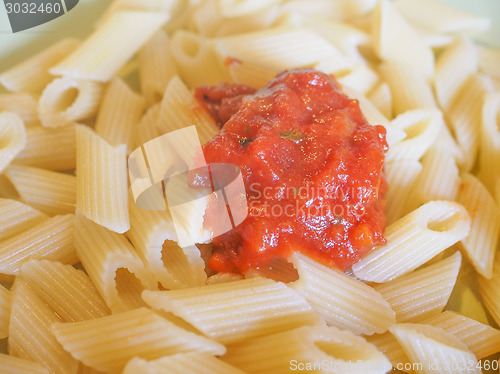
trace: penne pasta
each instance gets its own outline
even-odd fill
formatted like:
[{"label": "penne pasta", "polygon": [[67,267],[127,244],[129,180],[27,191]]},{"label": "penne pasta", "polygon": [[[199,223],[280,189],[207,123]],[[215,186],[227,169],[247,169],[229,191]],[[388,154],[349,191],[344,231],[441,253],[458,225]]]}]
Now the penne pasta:
[{"label": "penne pasta", "polygon": [[417,370],[424,373],[440,372],[459,373],[482,373],[477,367],[477,360],[473,353],[468,350],[464,343],[460,342],[456,337],[440,328],[428,325],[410,324],[396,324],[391,327],[391,332],[401,344],[403,348],[412,362],[417,364]]},{"label": "penne pasta", "polygon": [[87,119],[95,115],[102,95],[102,88],[101,84],[89,80],[75,79],[67,77],[63,77],[54,80],[46,86],[41,95],[38,105],[38,112],[42,125],[46,127],[58,127],[73,124],[77,121]]},{"label": "penne pasta", "polygon": [[348,87],[343,87],[343,92],[350,97],[354,99],[358,100],[361,109],[365,117],[369,124],[374,125],[382,125],[386,130],[386,140],[390,148],[392,147],[407,136],[403,130],[392,125],[386,117],[361,93],[355,90]]},{"label": "penne pasta", "polygon": [[[202,37],[193,33],[180,30],[173,35],[169,44],[170,51],[180,75],[183,80],[190,88],[194,88],[203,84],[215,84],[229,81],[229,76],[226,69],[223,66],[222,61],[216,53],[214,41]],[[200,71],[199,66],[204,66],[204,70]]]},{"label": "penne pasta", "polygon": [[500,109],[500,93],[495,92],[486,95],[483,103],[481,117],[481,124],[480,147],[481,151],[479,157],[479,162],[480,176],[481,180],[488,190],[492,192],[499,172],[498,165],[495,160],[498,160],[500,156],[500,131],[498,126]]},{"label": "penne pasta", "polygon": [[16,114],[9,112],[0,112],[0,173],[4,170],[21,151],[25,147],[27,142],[26,137],[26,131],[22,119]]},{"label": "penne pasta", "polygon": [[465,82],[463,88],[458,94],[447,114],[448,119],[458,144],[463,152],[466,156],[462,168],[465,171],[470,171],[474,165],[478,151],[481,128],[481,112],[485,95],[494,89],[484,78],[476,74],[472,74]]},{"label": "penne pasta", "polygon": [[300,19],[302,25],[313,31],[333,44],[344,55],[351,61],[359,63],[366,63],[365,57],[360,52],[360,48],[368,46],[370,43],[370,35],[361,29],[347,23],[334,20],[335,19],[326,19],[320,15],[318,16],[308,16],[303,13]]},{"label": "penne pasta", "polygon": [[115,147],[111,146],[91,129],[85,126],[79,125],[76,129],[77,151],[77,170],[76,205],[78,210],[89,219],[115,232],[122,233],[130,229],[128,208],[126,153],[126,146],[122,145]]},{"label": "penne pasta", "polygon": [[96,121],[94,129],[96,133],[109,143],[115,145],[126,144],[129,152],[133,149],[134,145],[136,129],[143,113],[144,107],[144,99],[133,91],[121,78],[114,78],[108,86],[103,97]]},{"label": "penne pasta", "polygon": [[386,155],[386,161],[390,162],[405,159],[419,160],[422,156],[436,139],[441,127],[444,126],[442,113],[436,109],[415,109],[399,115],[391,122],[392,127],[399,129],[404,131],[406,136],[401,141],[390,147]]},{"label": "penne pasta", "polygon": [[442,33],[452,33],[461,34],[468,33],[473,34],[483,31],[488,28],[490,21],[488,18],[479,16],[472,13],[463,11],[457,8],[438,1],[430,0],[401,0],[396,3],[397,9],[406,17],[416,24],[420,25],[421,27]]},{"label": "penne pasta", "polygon": [[386,220],[387,224],[391,224],[405,215],[411,212],[416,206],[414,196],[414,185],[422,170],[422,164],[417,160],[403,160],[391,162],[385,164],[385,176],[389,187],[385,197],[387,202],[385,208]]},{"label": "penne pasta", "polygon": [[170,38],[164,30],[159,30],[141,49],[138,56],[139,69],[138,67],[141,90],[146,102],[150,105],[160,101],[169,81],[174,75],[178,74],[178,70],[175,64],[170,47]]},{"label": "penne pasta", "polygon": [[368,94],[368,98],[372,103],[386,118],[390,119],[394,118],[393,111],[393,99],[390,87],[386,82],[381,82]]},{"label": "penne pasta", "polygon": [[376,2],[372,0],[341,0],[337,1],[323,0],[292,0],[286,2],[283,6],[285,10],[301,13],[311,14],[323,17],[323,18],[327,17],[339,20],[347,20],[354,19],[360,16],[365,15],[374,9]]},{"label": "penne pasta", "polygon": [[331,269],[316,262],[302,255],[294,254],[291,260],[298,272],[299,279],[289,285],[306,299],[316,312],[328,325],[332,325],[342,329],[349,330],[357,334],[370,335],[374,333],[384,333],[396,320],[395,315],[391,307],[378,292],[369,286],[335,269]]},{"label": "penne pasta", "polygon": [[[154,33],[165,24],[168,18],[167,14],[139,11],[117,11],[110,16],[98,29],[77,48],[64,59],[50,69],[49,72],[54,75],[60,75],[77,79],[83,79],[100,82],[107,82],[112,78],[133,54],[137,52]],[[129,27],[134,24],[134,28]]]},{"label": "penne pasta", "polygon": [[75,212],[76,200],[76,177],[72,175],[21,165],[11,165],[6,169],[5,174],[12,183],[25,203],[38,210],[49,215],[67,214]]},{"label": "penne pasta", "polygon": [[221,359],[249,373],[271,373],[282,374],[297,370],[315,372],[326,371],[344,373],[358,373],[367,372],[365,368],[370,368],[370,373],[386,373],[392,366],[382,353],[360,336],[356,336],[352,332],[339,330],[335,327],[311,326],[306,326],[295,329],[248,340],[230,345],[226,354]]},{"label": "penne pasta", "polygon": [[[375,334],[371,336],[366,337],[367,341],[375,346],[381,352],[382,352],[391,363],[393,367],[392,371],[395,371],[395,368],[411,368],[412,363],[406,354],[401,345],[392,333],[388,331],[388,332],[381,334]],[[410,372],[412,370],[407,370]]]},{"label": "penne pasta", "polygon": [[4,338],[8,337],[9,324],[11,308],[11,291],[7,289],[7,288],[0,284],[0,339],[4,339]]},{"label": "penne pasta", "polygon": [[463,205],[467,210],[471,219],[471,229],[469,235],[460,241],[464,249],[465,253],[477,272],[485,278],[491,278],[493,273],[493,264],[494,258],[497,248],[500,230],[500,212],[494,199],[478,179],[470,174],[463,174],[458,196],[457,201]]},{"label": "penne pasta", "polygon": [[335,75],[337,77],[337,81],[343,86],[347,86],[352,88],[366,95],[368,92],[372,91],[377,84],[379,80],[378,76],[371,68],[364,64],[358,64],[353,66],[349,71],[341,73],[336,74],[336,71],[330,71],[330,69],[321,68],[323,67],[320,63],[316,68],[319,70]]},{"label": "penne pasta", "polygon": [[180,353],[149,361],[136,357],[130,360],[123,371],[122,374],[151,373],[160,373],[167,372],[171,374],[195,374],[203,372],[205,374],[244,374],[244,372],[214,356],[207,353],[190,352],[186,353]]},{"label": "penne pasta", "polygon": [[243,84],[256,88],[256,89],[264,87],[269,81],[275,77],[278,72],[276,69],[270,68],[256,63],[227,58],[225,63],[232,81],[236,83]]},{"label": "penne pasta", "polygon": [[463,38],[459,38],[452,44],[446,48],[440,54],[436,62],[436,68],[433,82],[437,100],[441,108],[445,111],[449,110],[459,94],[464,87],[464,85],[471,74],[477,73],[478,65],[477,51],[469,39]]},{"label": "penne pasta", "polygon": [[500,291],[500,256],[495,256],[493,267],[493,274],[490,279],[482,277],[478,277],[477,281],[478,285],[478,292],[484,306],[496,323],[499,324],[500,322],[500,299],[499,295]]},{"label": "penne pasta", "polygon": [[0,242],[24,231],[44,221],[48,218],[45,214],[35,209],[16,200],[0,198],[0,210],[2,213],[0,216]]},{"label": "penne pasta", "polygon": [[0,74],[0,83],[10,91],[19,92],[39,92],[53,79],[48,70],[74,50],[79,44],[78,40],[70,38],[65,38],[31,57]]},{"label": "penne pasta", "polygon": [[445,259],[402,276],[392,281],[374,286],[374,289],[381,294],[384,299],[388,302],[396,314],[396,318],[398,322],[418,322],[427,317],[440,313],[447,303],[456,282],[461,263],[461,256],[459,251]]},{"label": "penne pasta", "polygon": [[481,71],[491,76],[496,78],[500,78],[500,50],[497,48],[489,47],[480,45],[478,46],[479,54],[479,61],[478,61]]},{"label": "penne pasta", "polygon": [[39,374],[50,374],[49,369],[40,363],[12,356],[13,355],[0,354],[0,365],[4,374],[16,374],[20,373]]},{"label": "penne pasta", "polygon": [[193,97],[189,90],[179,77],[174,76],[169,83],[162,99],[161,106],[156,125],[162,134],[166,134],[179,129],[194,125],[201,144],[205,143],[215,135],[218,130],[214,120],[210,115]]},{"label": "penne pasta", "polygon": [[14,158],[14,163],[33,166],[50,170],[65,170],[74,169],[76,165],[76,148],[75,125],[70,125],[58,128],[45,128],[41,126],[34,126],[26,129],[26,147]]},{"label": "penne pasta", "polygon": [[157,282],[150,273],[137,253],[125,236],[110,231],[78,214],[76,220],[76,227],[74,237],[74,243],[78,256],[90,278],[110,309],[114,312],[121,312],[145,305],[140,296],[143,289],[157,289]]},{"label": "penne pasta", "polygon": [[371,19],[371,28],[373,39],[373,46],[378,56],[382,61],[403,64],[423,74],[426,78],[430,78],[434,72],[434,56],[431,49],[427,46],[412,27],[400,13],[390,0],[381,0],[376,6]]},{"label": "penne pasta", "polygon": [[455,200],[456,196],[458,192],[460,183],[459,170],[454,159],[447,149],[444,149],[437,144],[435,144],[430,147],[422,158],[422,170],[414,184],[414,197],[416,202],[425,203],[434,200]]},{"label": "penne pasta", "polygon": [[21,277],[17,277],[12,288],[12,299],[8,341],[10,354],[26,360],[37,362],[48,368],[50,373],[67,374],[76,374],[78,367],[78,363],[57,341],[50,329],[53,323],[62,321],[62,319],[41,300],[26,281]]},{"label": "penne pasta", "polygon": [[25,93],[12,93],[8,94],[0,94],[0,112],[5,111],[11,112],[17,114],[23,121],[26,127],[37,125],[40,123],[38,116],[37,109],[37,102],[36,98],[29,94]]},{"label": "penne pasta", "polygon": [[302,67],[315,65],[323,61],[330,59],[336,59],[338,64],[335,70],[339,70],[348,66],[347,61],[335,47],[326,40],[313,32],[303,29],[294,30],[287,27],[279,27],[261,31],[259,31],[221,38],[216,41],[216,48],[222,59],[231,58],[246,62],[257,63],[264,66],[279,70],[295,67]]},{"label": "penne pasta", "polygon": [[46,260],[30,260],[21,267],[20,275],[31,287],[36,294],[54,311],[61,317],[63,321],[72,322],[87,320],[111,314],[106,305],[87,275],[83,271],[75,269],[72,265],[65,265],[59,262]]},{"label": "penne pasta", "polygon": [[205,352],[218,355],[224,354],[225,346],[206,338],[185,330],[145,307],[129,311],[86,321],[66,323],[56,323],[52,325],[52,330],[57,340],[75,357],[86,365],[96,369],[110,373],[120,373],[130,359],[137,357],[151,360],[165,356],[190,351],[200,353]]},{"label": "penne pasta", "polygon": [[432,89],[425,76],[419,71],[411,67],[400,63],[388,62],[379,65],[378,70],[383,80],[389,85],[391,92],[391,96],[393,100],[394,114],[396,116],[410,110],[422,108],[433,109],[437,107]]},{"label": "penne pasta", "polygon": [[130,207],[131,230],[126,234],[141,257],[147,264],[161,284],[167,289],[202,285],[206,282],[205,264],[200,255],[200,251],[194,246],[182,248],[175,242],[177,236],[172,218],[168,211],[156,211],[141,209],[132,200]]},{"label": "penne pasta", "polygon": [[232,282],[185,289],[165,291],[144,291],[142,296],[146,303],[156,309],[170,312],[183,319],[210,338],[226,344],[274,333],[305,325],[313,325],[321,322],[305,299],[296,292],[282,283],[261,277],[256,277]]},{"label": "penne pasta", "polygon": [[273,0],[269,1],[263,0],[245,0],[241,1],[229,0],[218,0],[218,4],[222,14],[225,17],[231,18],[232,17],[237,17],[253,13],[275,4],[279,3],[282,0]]},{"label": "penne pasta", "polygon": [[496,353],[500,351],[500,332],[499,330],[452,311],[448,310],[428,318],[422,322],[441,328],[457,337],[460,341],[464,343],[471,352],[473,352],[478,360]]},{"label": "penne pasta", "polygon": [[457,203],[448,201],[430,201],[387,227],[385,233],[387,244],[375,248],[362,259],[352,266],[354,274],[360,279],[379,283],[389,281],[410,272],[426,262],[444,250],[467,236],[470,229],[470,218],[464,207]]},{"label": "penne pasta", "polygon": [[78,262],[73,242],[74,214],[58,216],[47,219],[23,232],[19,233],[0,242],[0,274],[14,275],[19,273],[20,267],[25,263],[31,259],[48,259],[69,264],[74,264]]},{"label": "penne pasta", "polygon": [[137,128],[135,132],[133,149],[139,148],[144,144],[153,139],[161,135],[162,135],[160,131],[156,125],[161,108],[160,103],[157,103],[148,108],[142,116]]}]

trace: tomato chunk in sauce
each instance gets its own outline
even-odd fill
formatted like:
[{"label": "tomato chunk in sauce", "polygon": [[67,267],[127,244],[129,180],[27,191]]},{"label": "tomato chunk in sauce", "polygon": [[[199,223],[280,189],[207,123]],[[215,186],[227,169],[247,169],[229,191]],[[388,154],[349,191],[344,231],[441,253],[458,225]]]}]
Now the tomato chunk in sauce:
[{"label": "tomato chunk in sauce", "polygon": [[264,88],[256,91],[247,86],[224,84],[212,87],[199,87],[194,94],[210,111],[222,127],[220,132],[202,147],[207,163],[233,163],[241,169],[245,184],[249,209],[247,218],[232,230],[213,239],[214,250],[208,264],[212,269],[221,272],[241,272],[264,266],[276,257],[287,257],[294,251],[298,251],[326,265],[346,269],[364,255],[368,250],[384,241],[383,233],[385,222],[383,197],[387,188],[383,173],[384,158],[387,147],[384,127],[368,125],[361,112],[357,101],[346,97],[333,77],[311,69],[283,71]]}]

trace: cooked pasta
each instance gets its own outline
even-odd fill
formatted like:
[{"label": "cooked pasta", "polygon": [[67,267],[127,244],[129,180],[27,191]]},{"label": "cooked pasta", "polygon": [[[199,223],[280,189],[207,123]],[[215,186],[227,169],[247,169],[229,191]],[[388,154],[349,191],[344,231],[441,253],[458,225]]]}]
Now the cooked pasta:
[{"label": "cooked pasta", "polygon": [[149,270],[154,273],[157,280],[167,289],[202,285],[206,282],[205,264],[202,259],[199,250],[195,247],[182,248],[175,242],[176,238],[174,224],[171,216],[168,211],[156,211],[141,209],[131,202],[130,209],[131,228],[126,234],[141,257],[149,266]]},{"label": "cooked pasta", "polygon": [[10,93],[8,94],[0,94],[0,112],[5,111],[12,112],[20,116],[24,123],[26,127],[40,124],[38,116],[37,109],[38,103],[36,98],[32,95],[25,93]]},{"label": "cooked pasta", "polygon": [[214,356],[208,353],[192,352],[187,353],[180,353],[149,361],[136,357],[129,361],[122,373],[125,374],[133,374],[149,372],[158,373],[167,372],[171,374],[197,374],[202,372],[205,374],[244,374],[244,372]]},{"label": "cooked pasta", "polygon": [[21,276],[31,287],[36,294],[53,310],[65,321],[73,322],[91,319],[101,317],[111,313],[87,275],[83,271],[75,269],[72,265],[65,265],[57,261],[41,260],[30,260],[21,267]]},{"label": "cooked pasta", "polygon": [[110,145],[90,128],[79,124],[76,128],[77,152],[77,164],[76,171],[77,175],[76,198],[76,207],[83,215],[108,229],[120,233],[127,231],[130,227],[128,211],[127,177],[126,160],[126,145],[121,145],[114,147]]},{"label": "cooked pasta", "polygon": [[378,2],[373,14],[371,24],[374,48],[380,58],[384,61],[404,64],[420,72],[427,77],[433,76],[434,68],[434,56],[431,49],[426,45],[416,32],[406,20],[399,12],[392,2],[387,0],[383,0]]},{"label": "cooked pasta", "polygon": [[[63,323],[53,323],[52,328],[55,337],[68,352],[88,366],[111,373],[120,373],[128,361],[134,357],[140,357],[146,359],[155,359],[163,356],[190,351],[197,352],[206,352],[218,355],[225,354],[225,347],[219,343],[185,330],[147,308],[138,308],[130,311],[79,322]],[[133,338],[124,338],[132,335]]]},{"label": "cooked pasta", "polygon": [[[0,118],[0,372],[82,374],[127,373],[266,373],[313,372],[353,373],[424,372],[479,372],[479,366],[496,368],[500,342],[500,257],[496,255],[500,231],[500,138],[500,50],[477,44],[475,33],[484,30],[490,20],[429,0],[113,0],[85,40],[63,39],[44,50],[0,73]],[[261,207],[251,206],[246,176],[280,192],[292,185],[297,199],[295,175],[318,186],[353,187],[342,203],[361,199],[376,212],[352,224],[345,216],[317,214],[304,219],[271,209],[272,225],[257,217],[255,225],[228,232]],[[310,149],[324,125],[350,133],[352,142],[340,151]],[[317,103],[324,82],[312,69],[333,77],[349,104],[336,108]],[[282,132],[279,126],[302,124],[304,115],[314,117],[313,135]],[[307,79],[307,95],[288,98],[286,86],[293,92],[303,79],[283,81],[299,68]],[[332,260],[350,266],[343,271],[316,261],[337,251],[337,240],[349,250]],[[353,181],[366,167],[380,161],[372,181]],[[378,146],[377,155],[355,147],[364,134]],[[286,140],[266,143],[268,135],[253,137],[254,124]],[[218,175],[217,157],[243,167]],[[328,166],[314,175],[302,164],[321,163],[323,155]],[[305,255],[313,241],[322,253],[313,258]],[[270,90],[247,94],[264,87],[283,70],[291,70],[270,83]],[[308,242],[295,229],[307,224]],[[256,158],[257,169],[243,159],[249,155]],[[336,226],[326,233],[323,219]],[[329,166],[339,163],[334,175]]]},{"label": "cooked pasta", "polygon": [[456,337],[440,328],[428,325],[408,324],[396,324],[391,327],[391,331],[402,345],[412,362],[420,364],[418,371],[425,373],[439,372],[470,373],[481,373],[481,370],[477,368],[477,360],[473,353],[468,350],[464,343],[460,342]]},{"label": "cooked pasta", "polygon": [[[227,353],[222,359],[248,373],[288,373],[295,370],[314,370],[319,372],[323,364],[327,366],[322,369],[342,373],[363,373],[368,367],[371,373],[385,373],[390,369],[391,365],[385,357],[371,344],[365,341],[362,337],[354,335],[352,332],[340,330],[335,327],[311,326],[305,326],[291,330],[252,339],[230,345]],[[364,364],[360,367],[360,360]]]},{"label": "cooked pasta", "polygon": [[14,160],[15,163],[52,170],[67,170],[74,169],[76,164],[76,148],[75,125],[69,125],[64,127],[54,128],[47,128],[40,126],[34,126],[26,129],[26,147],[18,154]]},{"label": "cooked pasta", "polygon": [[214,120],[206,111],[202,109],[200,105],[193,97],[187,87],[178,76],[174,76],[170,81],[164,93],[156,125],[162,134],[164,134],[193,125],[195,126],[201,143],[203,144],[214,136],[218,130]]},{"label": "cooked pasta", "polygon": [[9,199],[0,198],[0,210],[2,213],[0,216],[0,242],[12,236],[23,232],[29,228],[40,223],[48,218],[45,214],[33,208],[18,201]]},{"label": "cooked pasta", "polygon": [[0,242],[0,274],[7,274],[11,275],[18,274],[21,266],[31,259],[49,259],[69,264],[76,264],[78,260],[73,243],[74,214],[55,216],[25,230]]},{"label": "cooked pasta", "polygon": [[480,145],[481,149],[479,161],[480,175],[481,181],[483,182],[490,192],[492,192],[496,181],[498,166],[496,162],[500,156],[500,131],[498,126],[500,109],[500,93],[495,92],[487,95],[486,96],[482,107]]},{"label": "cooked pasta", "polygon": [[61,317],[47,306],[37,295],[26,281],[21,277],[17,277],[12,288],[12,297],[8,344],[9,344],[9,353],[15,356],[42,364],[51,373],[68,374],[77,373],[78,363],[57,341],[55,337],[51,332],[51,324],[62,321]]},{"label": "cooked pasta", "polygon": [[488,311],[497,324],[500,324],[500,296],[499,298],[500,290],[500,256],[496,256],[493,265],[493,276],[489,279],[483,277],[479,277],[477,281],[478,283],[478,291],[482,301],[485,307]]},{"label": "cooked pasta", "polygon": [[387,244],[374,249],[352,267],[355,275],[361,279],[376,282],[386,282],[413,270],[444,250],[467,236],[470,229],[470,218],[464,207],[457,203],[446,201],[431,201],[422,206],[390,225],[385,232]]},{"label": "cooked pasta", "polygon": [[141,91],[147,103],[150,105],[161,100],[168,83],[172,77],[178,73],[172,54],[170,46],[170,38],[164,30],[159,30],[141,49],[138,56],[139,69],[138,67],[140,81]]},{"label": "cooked pasta", "polygon": [[5,339],[8,335],[9,324],[11,308],[11,291],[6,288],[0,284],[0,339]]},{"label": "cooked pasta", "polygon": [[0,354],[0,365],[2,368],[3,373],[8,374],[28,373],[31,374],[50,374],[49,369],[40,363],[29,360],[18,358],[12,355]]},{"label": "cooked pasta", "polygon": [[43,126],[48,127],[57,127],[77,123],[74,121],[80,121],[93,116],[97,111],[98,106],[102,93],[102,86],[98,83],[87,80],[75,79],[67,77],[63,77],[54,80],[46,86],[40,97],[38,108],[38,113]]},{"label": "cooked pasta", "polygon": [[456,252],[455,254],[434,264],[414,271],[389,282],[377,285],[374,287],[390,305],[396,314],[396,318],[398,322],[418,322],[428,316],[436,314],[442,311],[449,299],[457,278],[461,263],[461,257],[460,252]]},{"label": "cooked pasta", "polygon": [[185,320],[207,336],[224,344],[245,340],[259,336],[270,334],[305,325],[320,324],[321,320],[302,296],[281,282],[277,282],[261,277],[257,277],[221,284],[216,284],[185,289],[165,291],[143,291],[143,298],[148,304],[156,309],[171,312]]},{"label": "cooked pasta", "polygon": [[426,78],[420,71],[400,63],[385,63],[379,66],[379,71],[383,79],[389,85],[392,95],[395,116],[401,114],[409,110],[421,108],[435,108],[437,107],[431,87]]},{"label": "cooked pasta", "polygon": [[70,38],[66,38],[58,42],[41,52],[36,54],[19,64],[5,71],[0,74],[0,83],[10,91],[19,92],[37,92],[42,90],[53,78],[48,71],[53,65],[57,63],[74,50],[79,44],[78,40]]},{"label": "cooked pasta", "polygon": [[388,152],[386,156],[386,160],[391,161],[407,159],[411,159],[416,160],[420,159],[427,150],[436,139],[440,131],[440,127],[444,125],[442,113],[436,109],[416,109],[404,112],[391,121],[392,126],[405,132],[405,138],[393,145]]},{"label": "cooked pasta", "polygon": [[416,207],[416,202],[414,198],[414,185],[422,170],[422,164],[417,160],[409,160],[394,161],[386,164],[385,167],[386,178],[389,186],[386,196],[387,202],[385,211],[386,215],[387,224],[391,224],[411,211]]},{"label": "cooked pasta", "polygon": [[16,114],[9,112],[0,112],[0,174],[8,165],[21,151],[26,145],[26,132],[24,124],[21,118]]},{"label": "cooked pasta", "polygon": [[465,344],[472,353],[479,359],[489,356],[500,351],[500,331],[494,328],[452,311],[447,310],[439,314],[429,317],[421,322],[439,327],[452,334]]},{"label": "cooked pasta", "polygon": [[75,212],[76,200],[76,177],[72,175],[21,165],[11,165],[6,169],[5,174],[13,184],[23,201],[29,205],[49,215],[67,214]]},{"label": "cooked pasta", "polygon": [[459,170],[453,157],[446,148],[445,150],[436,143],[430,147],[422,158],[422,170],[414,184],[415,199],[417,203],[425,203],[434,200],[455,200],[458,192],[460,183]]},{"label": "cooked pasta", "polygon": [[76,218],[76,224],[74,238],[74,243],[78,256],[90,278],[110,309],[115,312],[132,309],[144,305],[139,293],[145,288],[157,289],[154,279],[137,253],[125,236],[110,231],[78,214]]},{"label": "cooked pasta", "polygon": [[465,161],[461,168],[465,171],[471,170],[475,162],[478,151],[481,128],[481,112],[484,101],[485,95],[493,89],[487,80],[483,77],[477,74],[473,74],[465,82],[463,88],[458,94],[447,114],[448,119],[458,144],[466,156]]},{"label": "cooked pasta", "polygon": [[299,279],[291,284],[291,287],[304,297],[327,324],[359,334],[370,335],[374,333],[383,333],[396,321],[394,313],[390,306],[379,293],[367,285],[348,276],[340,271],[323,266],[302,255],[294,254],[291,259],[298,272]]},{"label": "cooked pasta", "polygon": [[490,21],[488,18],[475,15],[461,10],[440,2],[432,0],[400,0],[396,5],[399,11],[412,21],[421,26],[442,33],[474,33],[485,30],[489,25]]},{"label": "cooked pasta", "polygon": [[134,149],[134,145],[136,129],[144,110],[144,99],[133,91],[121,78],[114,78],[107,87],[98,113],[95,125],[95,132],[112,145],[126,144],[128,148],[128,153]]},{"label": "cooked pasta", "polygon": [[434,77],[434,87],[439,104],[445,111],[449,110],[451,106],[464,86],[469,76],[477,71],[478,65],[477,51],[472,43],[469,39],[458,39],[451,45],[446,48],[439,56],[436,62],[436,71]]},{"label": "cooked pasta", "polygon": [[497,205],[493,198],[477,178],[469,174],[463,174],[457,201],[463,205],[467,210],[471,218],[471,229],[469,235],[461,241],[467,255],[478,273],[487,278],[491,278],[493,273],[493,262],[498,243],[500,228],[500,213]]},{"label": "cooked pasta", "polygon": [[[50,69],[50,73],[54,75],[61,75],[75,79],[86,79],[101,82],[107,82],[112,78],[133,54],[139,50],[144,44],[158,29],[164,25],[168,18],[165,14],[149,12],[131,11],[117,11],[107,20],[88,38],[77,48],[64,59]],[[134,25],[133,29],[129,25]]]}]

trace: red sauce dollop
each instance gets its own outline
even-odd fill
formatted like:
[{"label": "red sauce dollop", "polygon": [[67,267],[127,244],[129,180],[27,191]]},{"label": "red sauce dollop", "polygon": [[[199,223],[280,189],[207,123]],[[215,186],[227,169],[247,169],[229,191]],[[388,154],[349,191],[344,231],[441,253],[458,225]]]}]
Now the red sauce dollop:
[{"label": "red sauce dollop", "polygon": [[208,265],[219,272],[243,272],[266,265],[276,257],[287,257],[293,251],[299,251],[326,265],[346,269],[375,245],[382,243],[385,224],[383,197],[387,188],[383,173],[384,155],[388,148],[385,139],[385,129],[381,126],[371,126],[365,120],[356,101],[345,96],[333,77],[311,69],[283,71],[264,88],[254,93],[254,89],[226,84],[213,87],[199,87],[195,96],[207,106],[223,127],[219,133],[203,147],[207,163],[232,163],[240,167],[243,174],[250,214],[239,226],[213,240],[214,249]]}]

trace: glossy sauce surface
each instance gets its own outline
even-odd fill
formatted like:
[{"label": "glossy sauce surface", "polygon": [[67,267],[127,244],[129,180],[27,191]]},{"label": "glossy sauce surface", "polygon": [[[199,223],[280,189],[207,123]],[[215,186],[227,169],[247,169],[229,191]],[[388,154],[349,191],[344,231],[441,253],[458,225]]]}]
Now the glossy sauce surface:
[{"label": "glossy sauce surface", "polygon": [[311,69],[302,69],[282,72],[264,88],[257,91],[245,86],[225,84],[213,87],[199,87],[195,95],[210,111],[223,128],[203,149],[207,163],[232,163],[240,167],[245,183],[249,214],[242,224],[213,240],[214,250],[208,265],[214,270],[225,272],[242,272],[268,264],[275,256],[286,257],[293,251],[299,251],[327,265],[345,269],[355,262],[376,244],[382,243],[385,218],[383,213],[386,184],[383,174],[384,155],[387,150],[384,127],[369,125],[363,117],[357,101],[346,97],[332,77]]}]

